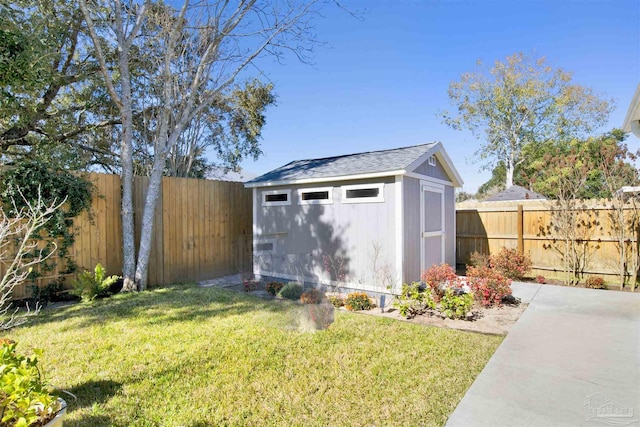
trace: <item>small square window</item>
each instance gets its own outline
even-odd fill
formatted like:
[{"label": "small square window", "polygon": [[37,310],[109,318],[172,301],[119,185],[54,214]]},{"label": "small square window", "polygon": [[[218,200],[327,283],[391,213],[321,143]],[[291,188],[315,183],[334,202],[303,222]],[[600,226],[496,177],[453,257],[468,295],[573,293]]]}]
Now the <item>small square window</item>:
[{"label": "small square window", "polygon": [[428,160],[428,164],[432,166],[436,166],[436,160],[435,156],[430,156]]}]

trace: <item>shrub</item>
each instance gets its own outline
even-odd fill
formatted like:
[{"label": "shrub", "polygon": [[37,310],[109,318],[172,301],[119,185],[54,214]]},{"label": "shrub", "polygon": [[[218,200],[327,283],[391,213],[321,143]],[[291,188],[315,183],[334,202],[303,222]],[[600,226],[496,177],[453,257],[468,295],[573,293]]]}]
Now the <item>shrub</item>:
[{"label": "shrub", "polygon": [[531,270],[531,261],[528,256],[519,254],[517,250],[513,249],[508,249],[503,247],[499,253],[491,256],[489,259],[489,265],[496,270],[509,279],[518,280],[522,279]]},{"label": "shrub", "polygon": [[401,294],[395,298],[394,307],[398,308],[401,315],[406,318],[410,319],[418,315],[421,315],[435,308],[435,303],[431,291],[423,288],[421,282],[415,282],[410,285],[403,284]]},{"label": "shrub", "polygon": [[355,292],[348,295],[345,301],[345,308],[350,311],[369,310],[375,307],[375,306],[367,294],[363,292]]},{"label": "shrub", "polygon": [[453,319],[462,319],[466,317],[469,312],[470,312],[474,302],[474,296],[470,293],[459,293],[450,288],[447,288],[441,300],[440,305],[440,311],[445,317]]},{"label": "shrub", "polygon": [[275,281],[274,282],[270,282],[266,284],[266,291],[268,292],[272,295],[277,295],[279,291],[283,288],[284,284],[285,283]]},{"label": "shrub", "polygon": [[250,292],[254,291],[259,290],[261,286],[261,282],[257,280],[245,280],[243,283],[243,288],[244,292]]},{"label": "shrub", "polygon": [[488,255],[477,252],[473,252],[470,256],[469,265],[474,267],[489,266],[489,257]]},{"label": "shrub", "polygon": [[536,276],[536,282],[540,284],[545,284],[546,282],[546,278],[543,276],[540,275]]},{"label": "shrub", "polygon": [[60,403],[52,392],[52,388],[44,381],[39,370],[37,357],[42,355],[42,350],[34,350],[35,355],[28,357],[16,353],[16,344],[6,339],[0,349],[0,388],[2,396],[0,403],[0,412],[2,416],[2,426],[18,426],[43,425],[49,420],[53,418],[58,411],[62,409]]},{"label": "shrub", "polygon": [[97,297],[105,297],[110,295],[110,287],[117,282],[120,277],[115,275],[107,277],[106,275],[106,271],[102,265],[98,263],[95,268],[93,273],[89,271],[85,271],[79,274],[76,280],[73,281],[73,287],[72,293],[82,298],[83,301],[89,301],[94,299]]},{"label": "shrub", "polygon": [[329,296],[329,301],[335,308],[343,307],[345,304],[344,298],[341,297],[336,295]]},{"label": "shrub", "polygon": [[480,301],[482,305],[486,307],[494,305],[501,305],[503,297],[512,294],[510,286],[511,280],[504,276],[499,272],[487,267],[468,267],[467,272],[468,281],[469,285],[474,292],[476,299]]},{"label": "shrub", "polygon": [[282,298],[296,301],[299,300],[304,291],[302,285],[296,282],[290,282],[285,285],[282,288],[278,293],[278,296]]},{"label": "shrub", "polygon": [[422,275],[422,280],[434,293],[436,295],[440,296],[444,294],[444,289],[451,287],[456,288],[461,287],[462,283],[460,279],[453,268],[447,264],[443,264],[438,265],[434,265],[427,270]]},{"label": "shrub", "polygon": [[319,291],[316,289],[312,288],[301,295],[300,299],[303,304],[319,304],[323,299],[323,294]]},{"label": "shrub", "polygon": [[605,283],[604,285],[604,280],[602,277],[598,276],[591,276],[586,279],[585,285],[587,288],[596,289],[608,289],[607,285]]}]

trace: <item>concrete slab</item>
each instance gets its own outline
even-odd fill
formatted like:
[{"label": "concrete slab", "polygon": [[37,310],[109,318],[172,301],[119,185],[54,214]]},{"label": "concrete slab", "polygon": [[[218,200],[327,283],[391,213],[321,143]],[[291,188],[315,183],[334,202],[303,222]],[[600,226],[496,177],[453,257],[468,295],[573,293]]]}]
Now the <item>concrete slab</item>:
[{"label": "concrete slab", "polygon": [[513,287],[515,296],[532,298],[528,307],[461,401],[447,422],[446,426],[499,426],[640,425],[640,294],[545,285],[540,285],[535,293],[533,287],[517,285]]}]

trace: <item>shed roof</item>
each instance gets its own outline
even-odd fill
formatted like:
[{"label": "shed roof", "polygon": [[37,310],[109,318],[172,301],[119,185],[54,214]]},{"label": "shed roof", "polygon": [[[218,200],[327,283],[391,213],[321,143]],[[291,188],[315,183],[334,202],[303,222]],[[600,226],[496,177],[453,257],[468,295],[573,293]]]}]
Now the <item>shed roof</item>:
[{"label": "shed roof", "polygon": [[533,191],[517,185],[513,185],[505,190],[490,197],[484,200],[487,201],[512,201],[535,200],[537,199],[542,200],[546,200],[546,197],[537,193]]},{"label": "shed roof", "polygon": [[325,181],[329,179],[356,179],[371,176],[381,176],[400,175],[412,170],[408,170],[418,166],[415,162],[424,161],[431,155],[437,155],[455,185],[461,185],[462,181],[439,141],[431,143],[392,149],[351,154],[331,157],[293,161],[245,183],[245,187],[256,187],[268,185],[280,185],[320,181]]}]

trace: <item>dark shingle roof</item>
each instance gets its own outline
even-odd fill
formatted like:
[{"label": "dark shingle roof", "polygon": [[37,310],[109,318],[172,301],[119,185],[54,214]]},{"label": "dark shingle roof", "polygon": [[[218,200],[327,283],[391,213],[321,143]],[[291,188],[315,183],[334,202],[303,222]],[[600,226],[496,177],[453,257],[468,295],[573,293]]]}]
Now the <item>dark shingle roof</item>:
[{"label": "dark shingle roof", "polygon": [[400,148],[315,159],[301,160],[291,162],[245,183],[250,184],[273,182],[286,182],[309,179],[347,176],[401,170],[407,167],[426,153],[438,143],[432,143]]},{"label": "dark shingle roof", "polygon": [[512,201],[535,200],[537,199],[546,200],[544,196],[520,186],[514,185],[505,190],[484,200],[487,201]]}]

